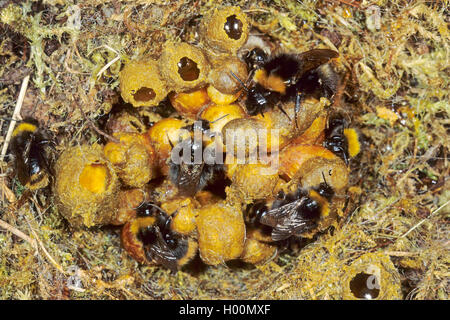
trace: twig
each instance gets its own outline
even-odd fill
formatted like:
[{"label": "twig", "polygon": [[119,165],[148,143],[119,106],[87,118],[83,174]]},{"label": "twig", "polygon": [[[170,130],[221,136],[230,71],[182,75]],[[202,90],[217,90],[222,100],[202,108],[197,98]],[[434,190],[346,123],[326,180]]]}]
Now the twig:
[{"label": "twig", "polygon": [[414,150],[412,160],[407,171],[406,172],[397,182],[396,184],[397,186],[401,186],[401,185],[405,179],[409,176],[409,174],[415,170],[414,164],[415,164],[417,157],[417,148],[418,140],[419,139],[415,138],[414,143]]},{"label": "twig", "polygon": [[116,138],[112,136],[111,136],[97,128],[91,119],[88,118],[84,112],[79,104],[77,104],[78,108],[79,108],[80,112],[85,120],[87,121],[91,128],[95,130],[98,134],[102,135],[108,139],[116,143],[117,143],[121,142]]},{"label": "twig", "polygon": [[402,238],[406,236],[411,232],[421,225],[427,220],[429,219],[435,214],[450,203],[450,200],[448,200],[448,201],[434,211],[426,218],[422,220],[417,224],[410,229],[404,234],[401,236],[399,237]]},{"label": "twig", "polygon": [[52,264],[56,267],[55,268],[63,274],[65,274],[65,272],[63,269],[54,259],[48,252],[45,248],[43,244],[40,240],[37,234],[34,230],[29,221],[27,217],[25,216],[26,221],[30,228],[30,229],[34,236],[36,241],[40,244],[39,245],[44,253]]},{"label": "twig", "polygon": [[101,76],[104,71],[105,71],[113,64],[118,60],[119,60],[120,56],[117,56],[113,59],[102,68],[97,74],[97,79]]},{"label": "twig", "polygon": [[338,2],[342,4],[345,4],[351,6],[355,8],[359,8],[361,3],[353,0],[324,0],[328,2],[334,2],[332,3]]},{"label": "twig", "polygon": [[384,251],[384,254],[391,256],[402,257],[414,256],[419,254],[420,253],[413,252],[395,251]]},{"label": "twig", "polygon": [[115,58],[114,58],[103,67],[97,74],[97,79],[102,75],[104,71],[105,71],[113,64],[118,60],[120,59],[120,54],[116,50],[112,48],[107,45],[105,45],[103,46],[117,54]]},{"label": "twig", "polygon": [[0,227],[1,227],[6,230],[9,231],[17,236],[22,239],[31,244],[33,248],[35,248],[37,251],[37,245],[36,240],[31,238],[25,234],[21,231],[12,226],[4,221],[0,219]]},{"label": "twig", "polygon": [[23,79],[22,83],[18,98],[13,114],[12,119],[13,119],[10,124],[1,153],[0,159],[2,162],[4,158],[12,136],[15,126],[18,117],[20,117],[20,113],[23,103],[26,91],[28,86],[30,75],[28,75]]},{"label": "twig", "polygon": [[247,9],[242,11],[245,13],[260,12],[265,13],[269,13],[270,11],[265,9],[255,8],[253,9]]}]

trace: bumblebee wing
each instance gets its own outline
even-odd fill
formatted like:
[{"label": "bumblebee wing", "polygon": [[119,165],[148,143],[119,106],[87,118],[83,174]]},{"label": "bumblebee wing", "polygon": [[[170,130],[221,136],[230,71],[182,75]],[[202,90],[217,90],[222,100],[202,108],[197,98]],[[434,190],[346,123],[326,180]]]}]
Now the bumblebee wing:
[{"label": "bumblebee wing", "polygon": [[198,191],[201,177],[202,175],[204,164],[189,164],[181,163],[180,168],[179,175],[177,181],[177,185],[180,190],[182,194],[189,195],[193,195]]},{"label": "bumblebee wing", "polygon": [[28,174],[28,169],[26,164],[25,163],[23,158],[21,157],[16,157],[15,161],[15,165],[18,179],[23,186],[25,186],[28,182],[30,177]]},{"label": "bumblebee wing", "polygon": [[175,255],[165,242],[158,227],[156,231],[157,237],[157,241],[154,245],[150,246],[149,251],[150,258],[157,263],[162,265],[175,272],[178,270],[177,259]]},{"label": "bumblebee wing", "polygon": [[282,223],[276,225],[272,230],[271,237],[273,241],[277,241],[284,240],[294,235],[300,235],[304,232],[311,228],[314,224],[314,222],[310,220],[302,218],[297,212],[291,215],[284,219]]},{"label": "bumblebee wing", "polygon": [[162,265],[167,268],[174,272],[178,270],[177,260],[175,256],[169,251],[157,244],[150,247],[150,253],[152,260],[156,262],[158,264]]},{"label": "bumblebee wing", "polygon": [[32,145],[33,139],[29,139],[24,143],[23,148],[17,146],[17,150],[15,151],[16,155],[16,159],[15,159],[18,178],[21,184],[25,186],[29,181],[31,176],[29,165],[30,159],[30,152]]},{"label": "bumblebee wing", "polygon": [[328,62],[330,59],[338,57],[338,53],[336,51],[328,49],[314,49],[298,54],[297,56],[301,64],[301,74],[297,75],[299,77],[311,70],[315,69],[321,65]]},{"label": "bumblebee wing", "polygon": [[260,223],[273,227],[275,227],[280,224],[283,224],[283,221],[287,219],[292,215],[295,215],[296,209],[307,199],[303,196],[302,198],[286,204],[280,206],[267,211],[262,214],[260,218]]},{"label": "bumblebee wing", "polygon": [[311,221],[302,218],[297,209],[307,200],[306,196],[302,198],[274,209],[271,209],[261,216],[260,222],[273,227],[271,237],[273,241],[279,241],[287,239],[293,235],[300,234],[306,230],[311,226]]},{"label": "bumblebee wing", "polygon": [[283,224],[279,224],[273,228],[271,235],[272,241],[277,241],[284,240],[296,234],[300,234],[307,229],[310,224],[307,220],[296,217],[289,219],[284,219]]},{"label": "bumblebee wing", "polygon": [[263,212],[260,217],[259,220],[260,223],[268,226],[275,227],[278,223],[279,221],[284,219],[288,213],[284,206],[280,206],[280,207]]}]

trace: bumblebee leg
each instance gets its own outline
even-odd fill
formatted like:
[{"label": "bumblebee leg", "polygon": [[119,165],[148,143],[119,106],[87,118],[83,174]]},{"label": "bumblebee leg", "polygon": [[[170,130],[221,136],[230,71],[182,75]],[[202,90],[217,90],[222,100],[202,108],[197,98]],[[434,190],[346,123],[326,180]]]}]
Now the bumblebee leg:
[{"label": "bumblebee leg", "polygon": [[295,125],[298,130],[298,125],[297,118],[298,118],[297,116],[300,111],[301,105],[301,99],[303,98],[303,94],[299,93],[297,88],[296,93],[296,99],[294,112]]},{"label": "bumblebee leg", "polygon": [[349,158],[348,158],[346,150],[345,150],[342,148],[340,148],[340,154],[341,154],[344,161],[347,166],[348,166],[349,162]]},{"label": "bumblebee leg", "polygon": [[170,145],[173,150],[174,146],[169,137],[167,133],[166,132],[166,136]]},{"label": "bumblebee leg", "polygon": [[277,106],[284,115],[286,115],[286,116],[289,120],[290,121],[292,120],[286,112],[282,107],[283,106],[279,103],[278,102]]}]

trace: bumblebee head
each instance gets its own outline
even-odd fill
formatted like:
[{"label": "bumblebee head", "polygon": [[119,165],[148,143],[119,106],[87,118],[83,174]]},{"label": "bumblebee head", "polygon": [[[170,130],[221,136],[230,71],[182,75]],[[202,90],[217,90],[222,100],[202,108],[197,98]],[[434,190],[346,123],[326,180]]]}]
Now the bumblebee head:
[{"label": "bumblebee head", "polygon": [[266,61],[267,61],[268,57],[264,50],[258,47],[256,47],[250,51],[245,55],[244,59],[247,65],[250,70],[254,69],[258,69],[262,67]]},{"label": "bumblebee head", "polygon": [[155,204],[151,202],[147,201],[142,203],[141,204],[137,209],[137,216],[140,217],[155,217],[161,214],[162,212],[165,213],[164,211]]},{"label": "bumblebee head", "polygon": [[260,83],[257,83],[249,89],[247,95],[246,107],[249,115],[254,115],[265,112],[273,103],[276,97],[276,92],[269,91],[263,87]]},{"label": "bumblebee head", "polygon": [[209,121],[204,119],[200,119],[195,122],[194,123],[193,127],[193,131],[198,131],[205,132],[211,129]]},{"label": "bumblebee head", "polygon": [[334,190],[333,189],[330,185],[325,182],[323,182],[319,184],[319,185],[316,189],[319,195],[325,198],[329,201],[331,201],[331,200],[335,194]]},{"label": "bumblebee head", "polygon": [[318,192],[318,194],[326,199],[331,202],[332,198],[334,197],[335,193],[334,189],[327,183],[324,173],[322,171],[322,176],[324,181],[321,183],[320,183],[318,187],[314,188],[314,190]]}]

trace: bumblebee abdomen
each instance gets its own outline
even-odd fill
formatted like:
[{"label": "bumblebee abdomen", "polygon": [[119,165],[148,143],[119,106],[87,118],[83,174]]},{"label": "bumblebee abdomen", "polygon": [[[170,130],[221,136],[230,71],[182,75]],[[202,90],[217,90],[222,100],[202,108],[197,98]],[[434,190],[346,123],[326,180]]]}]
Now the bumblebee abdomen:
[{"label": "bumblebee abdomen", "polygon": [[144,246],[149,245],[156,243],[157,237],[156,232],[154,228],[154,226],[148,226],[140,229],[138,233],[138,239],[142,242]]},{"label": "bumblebee abdomen", "polygon": [[25,120],[16,127],[13,132],[12,137],[14,138],[22,135],[25,133],[33,133],[37,131],[38,130],[38,126],[36,121],[33,119],[29,119]]},{"label": "bumblebee abdomen", "polygon": [[329,122],[329,127],[326,129],[325,134],[326,137],[323,143],[323,146],[334,153],[341,158],[348,164],[349,159],[354,157],[359,154],[361,148],[360,137],[356,129],[352,128],[346,128],[346,123],[345,119],[341,116],[337,116],[330,119]]},{"label": "bumblebee abdomen", "polygon": [[348,151],[350,157],[354,157],[359,154],[359,153],[361,149],[361,144],[360,144],[358,132],[355,129],[351,128],[347,128],[349,129],[344,129],[343,133],[347,139]]}]

